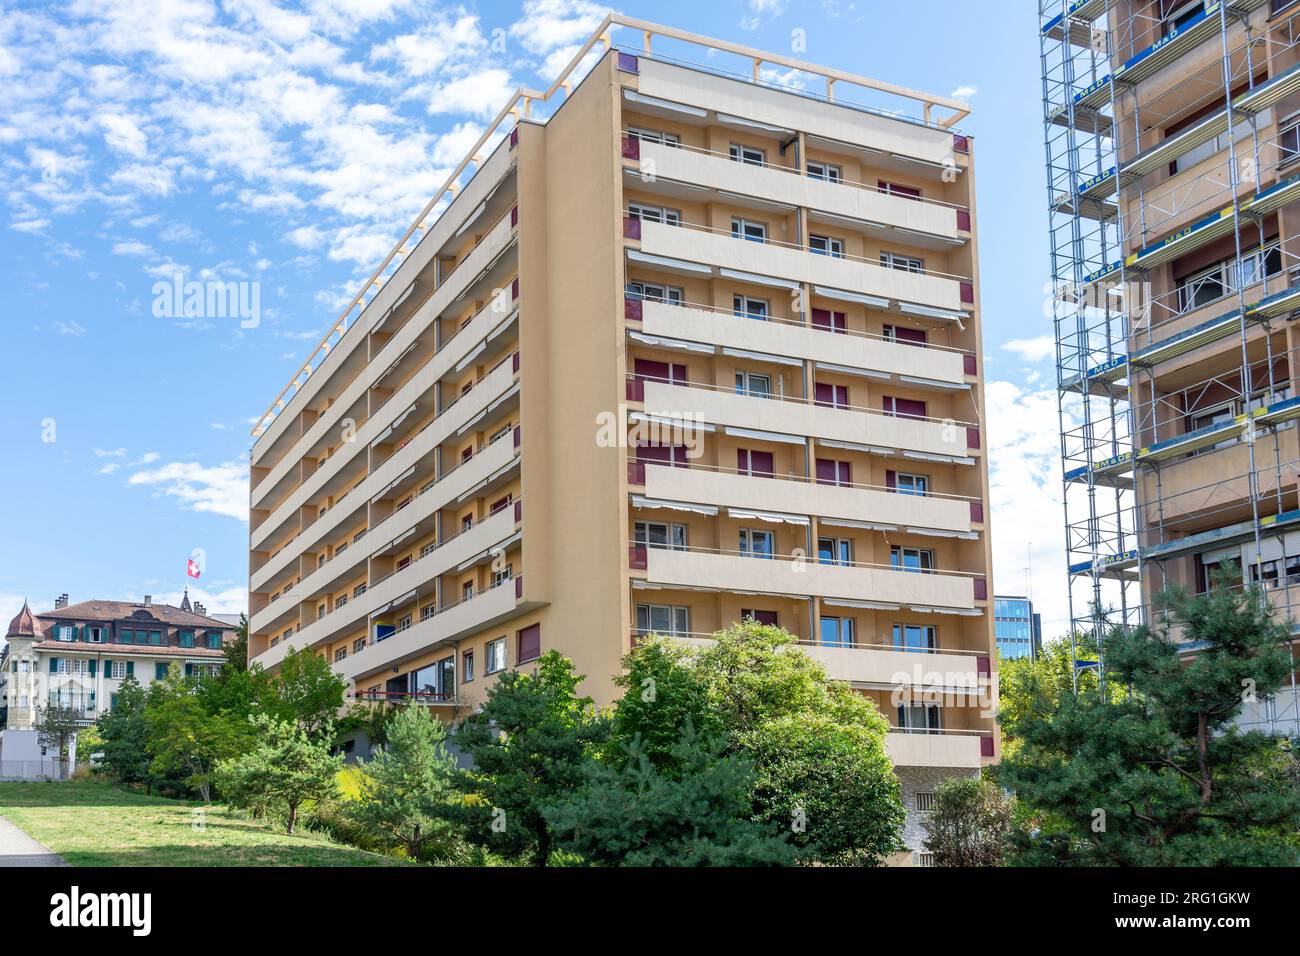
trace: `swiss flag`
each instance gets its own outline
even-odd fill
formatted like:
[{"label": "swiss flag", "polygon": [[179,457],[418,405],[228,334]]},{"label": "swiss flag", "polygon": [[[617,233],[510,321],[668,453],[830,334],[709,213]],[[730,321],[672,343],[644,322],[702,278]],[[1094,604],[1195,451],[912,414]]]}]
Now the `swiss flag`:
[{"label": "swiss flag", "polygon": [[192,558],[187,560],[187,573],[189,577],[196,579],[200,578],[201,574],[201,569],[197,562]]}]

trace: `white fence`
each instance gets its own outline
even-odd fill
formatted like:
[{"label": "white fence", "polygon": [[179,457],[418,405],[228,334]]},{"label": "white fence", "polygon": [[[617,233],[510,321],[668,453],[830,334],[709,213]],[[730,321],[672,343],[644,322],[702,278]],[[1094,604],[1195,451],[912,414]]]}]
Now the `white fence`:
[{"label": "white fence", "polygon": [[[61,780],[68,777],[66,762],[49,757],[35,760],[0,760],[0,781],[37,780]],[[78,762],[78,770],[90,765]]]}]

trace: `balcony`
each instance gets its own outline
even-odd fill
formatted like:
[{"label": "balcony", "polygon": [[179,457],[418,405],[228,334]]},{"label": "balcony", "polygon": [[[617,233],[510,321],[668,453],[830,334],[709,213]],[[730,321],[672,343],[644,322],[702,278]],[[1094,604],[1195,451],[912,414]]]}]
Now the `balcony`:
[{"label": "balcony", "polygon": [[895,529],[941,531],[948,535],[975,536],[974,524],[983,522],[982,504],[978,500],[934,495],[907,495],[876,486],[844,486],[821,483],[809,478],[765,477],[696,466],[683,468],[652,462],[634,462],[644,470],[645,496],[654,500],[735,507],[869,523]]},{"label": "balcony", "polygon": [[990,676],[990,660],[988,654],[940,653],[915,653],[884,646],[835,647],[808,643],[799,649],[824,665],[830,678],[858,685],[871,685],[881,688],[907,687],[948,693],[958,696],[977,697],[981,695],[981,681],[987,681]]},{"label": "balcony", "polygon": [[[714,152],[683,145],[673,146],[629,138],[630,158],[653,165],[655,190],[673,190],[673,182],[704,186],[721,193],[751,196],[789,207],[805,207],[828,216],[848,218],[869,235],[898,243],[934,248],[960,247],[966,240],[961,233],[971,231],[968,211],[946,203],[906,198],[880,190],[875,184],[822,180],[782,166],[749,164],[733,161],[727,152]],[[627,171],[639,174],[639,167]]]},{"label": "balcony", "polygon": [[899,417],[859,407],[834,408],[802,399],[744,394],[719,386],[628,380],[643,396],[644,414],[689,422],[697,420],[720,426],[772,432],[871,447],[885,453],[898,450],[966,459],[981,443],[976,425],[944,419]]},{"label": "balcony", "polygon": [[882,266],[878,262],[815,253],[807,249],[771,241],[752,241],[732,236],[731,232],[688,224],[676,225],[633,219],[639,225],[640,253],[752,275],[775,277],[790,282],[800,282],[879,298],[882,309],[895,302],[902,311],[934,318],[960,318],[974,296],[962,286],[970,284],[969,278],[936,273],[916,273]]},{"label": "balcony", "polygon": [[758,320],[726,310],[696,304],[678,305],[640,299],[634,300],[640,311],[640,328],[643,333],[708,344],[727,349],[797,358],[825,364],[886,373],[902,385],[956,390],[969,388],[965,376],[976,374],[975,355],[958,350],[902,343],[860,333],[838,333],[788,320]]},{"label": "balcony", "polygon": [[848,601],[868,601],[883,610],[908,607],[918,611],[973,615],[982,613],[975,606],[977,592],[987,590],[984,577],[952,572],[917,573],[897,570],[885,565],[829,565],[787,555],[764,558],[731,551],[695,549],[640,548],[632,546],[629,562],[635,570],[643,563],[646,583],[713,591],[818,597]]},{"label": "balcony", "polygon": [[992,736],[972,732],[962,733],[949,732],[927,733],[911,733],[894,731],[886,735],[886,751],[895,765],[902,767],[948,768],[979,769],[983,763],[983,756],[993,756]]},{"label": "balcony", "polygon": [[515,616],[523,577],[517,577],[476,593],[471,599],[444,606],[431,616],[380,641],[369,638],[366,648],[334,664],[334,670],[345,680],[352,681],[427,652],[443,642],[454,640],[479,632]]}]

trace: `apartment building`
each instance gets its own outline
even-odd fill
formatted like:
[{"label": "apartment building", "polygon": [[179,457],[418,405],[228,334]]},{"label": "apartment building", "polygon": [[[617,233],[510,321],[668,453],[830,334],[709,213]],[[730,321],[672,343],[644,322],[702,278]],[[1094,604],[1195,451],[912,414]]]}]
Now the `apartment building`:
[{"label": "apartment building", "polygon": [[[1218,569],[1237,567],[1237,583],[1260,582],[1280,613],[1294,618],[1300,596],[1300,503],[1297,499],[1297,313],[1300,299],[1300,5],[1292,0],[1089,0],[1065,4],[1052,1],[1040,6],[1052,247],[1072,616],[1079,631],[1091,629],[1094,603],[1106,607],[1111,623],[1143,621],[1159,591],[1171,584],[1203,592]],[[1243,723],[1290,734],[1300,729],[1295,680],[1275,699],[1248,706]]]},{"label": "apartment building", "polygon": [[[876,703],[897,729],[888,738],[912,810],[921,812],[935,779],[974,772],[998,754],[990,697],[994,670],[972,141],[953,129],[963,104],[620,16],[609,17],[548,92],[520,91],[396,252],[259,423],[252,451],[249,659],[274,669],[290,648],[310,647],[330,659],[357,699],[420,701],[451,721],[472,711],[498,673],[556,649],[573,659],[598,703],[617,697],[614,676],[637,637],[654,631],[696,642],[742,617],[776,624],[798,635],[806,650]],[[763,64],[801,70],[824,91],[790,90],[759,81]],[[591,52],[596,62],[580,83],[571,72]],[[637,37],[635,50],[612,45],[613,31]],[[884,102],[880,109],[854,104],[855,94]]]},{"label": "apartment building", "polygon": [[18,768],[41,759],[36,730],[41,710],[51,706],[73,710],[88,726],[111,708],[122,681],[129,675],[144,686],[164,677],[174,664],[189,676],[216,674],[225,659],[224,644],[234,640],[235,628],[207,614],[202,604],[191,604],[187,592],[179,606],[154,603],[149,595],[140,603],[96,599],[69,605],[67,593],[58,597],[52,610],[35,615],[26,604],[7,626],[5,647],[0,654],[0,760],[12,775],[21,775]]}]

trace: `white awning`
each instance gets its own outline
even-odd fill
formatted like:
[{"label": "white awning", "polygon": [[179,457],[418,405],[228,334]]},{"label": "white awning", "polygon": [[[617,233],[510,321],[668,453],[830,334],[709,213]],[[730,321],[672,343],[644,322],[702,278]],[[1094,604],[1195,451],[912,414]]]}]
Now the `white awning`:
[{"label": "white awning", "polygon": [[485,341],[490,342],[501,335],[513,326],[518,317],[518,311],[516,308],[507,319],[486,335]]},{"label": "white awning", "polygon": [[806,526],[811,522],[807,516],[770,512],[745,510],[733,508],[727,508],[728,516],[743,520],[758,520],[773,523],[786,523]]},{"label": "white awning", "polygon": [[629,413],[629,419],[633,421],[641,421],[679,429],[686,432],[711,432],[715,430],[713,425],[708,423],[689,421],[662,416],[652,415],[635,411]]},{"label": "white awning", "polygon": [[822,598],[823,604],[839,607],[874,610],[896,611],[900,609],[900,604],[833,598]]},{"label": "white awning", "polygon": [[836,527],[843,527],[864,530],[891,532],[899,530],[897,525],[851,519],[822,517],[818,519],[820,524]]},{"label": "white awning", "polygon": [[728,278],[760,285],[795,290],[801,288],[801,283],[794,281],[786,280],[770,276],[757,274],[726,268],[719,268],[719,275],[724,278]]},{"label": "white awning", "polygon": [[793,131],[783,127],[775,126],[729,114],[717,113],[716,117],[718,124],[737,126],[747,129],[757,130],[770,133],[779,133],[789,136],[793,136]]},{"label": "white awning", "polygon": [[978,609],[967,609],[921,606],[912,605],[909,609],[914,612],[921,613],[926,613],[945,614],[963,616],[980,616],[983,612]]},{"label": "white awning", "polygon": [[629,331],[628,336],[635,341],[648,346],[714,355],[714,346],[702,344],[673,338],[649,335],[645,333],[634,331]]},{"label": "white awning", "polygon": [[929,461],[940,463],[970,465],[974,464],[974,459],[966,456],[948,456],[930,453],[911,451],[904,451],[903,456],[914,460]]},{"label": "white awning", "polygon": [[908,384],[924,388],[931,388],[943,390],[968,390],[972,387],[966,382],[956,383],[904,375],[899,375],[899,381]]},{"label": "white awning", "polygon": [[715,506],[654,499],[639,495],[631,495],[632,507],[650,509],[663,509],[695,513],[707,516],[716,516],[719,509]]},{"label": "white awning", "polygon": [[416,404],[413,403],[393,420],[385,430],[375,439],[371,443],[370,447],[374,448],[383,443],[400,425],[404,419],[416,409]]},{"label": "white awning", "polygon": [[896,449],[877,446],[871,446],[853,443],[817,438],[816,442],[820,446],[887,456],[893,456],[899,453]]},{"label": "white awning", "polygon": [[649,96],[631,90],[623,89],[623,96],[627,101],[645,106],[658,108],[681,113],[701,118],[707,117],[707,110]]},{"label": "white awning", "polygon": [[802,367],[803,363],[800,359],[768,353],[755,352],[727,347],[723,347],[723,355],[758,361],[797,367]]},{"label": "white awning", "polygon": [[822,362],[815,362],[815,369],[878,380],[890,380],[892,376],[889,373]]},{"label": "white awning", "polygon": [[486,350],[487,344],[486,340],[481,342],[470,351],[465,357],[460,360],[455,367],[455,372],[461,372]]},{"label": "white awning", "polygon": [[454,234],[453,238],[461,236],[482,214],[486,208],[486,200],[479,204],[479,206],[470,213]]},{"label": "white awning", "polygon": [[857,303],[880,309],[888,309],[890,299],[826,287],[814,286],[813,290],[816,295],[837,300]]},{"label": "white awning", "polygon": [[372,504],[376,502],[401,484],[414,474],[416,466],[412,465],[409,469],[379,492],[370,500]]},{"label": "white awning", "polygon": [[803,446],[807,441],[801,436],[728,426],[723,429],[728,436],[756,439]]},{"label": "white awning", "polygon": [[926,528],[908,527],[904,529],[906,533],[932,537],[949,538],[957,538],[967,540],[974,540],[978,539],[978,534],[974,532],[963,532]]},{"label": "white awning", "polygon": [[407,538],[416,533],[417,529],[413,526],[392,540],[374,553],[377,554],[382,554],[394,548]]},{"label": "white awning", "polygon": [[713,270],[710,266],[646,253],[632,249],[628,249],[626,254],[629,260],[637,263],[693,273],[712,275]]},{"label": "white awning", "polygon": [[964,312],[899,301],[899,308],[901,312],[927,317],[960,322],[968,316]]}]

